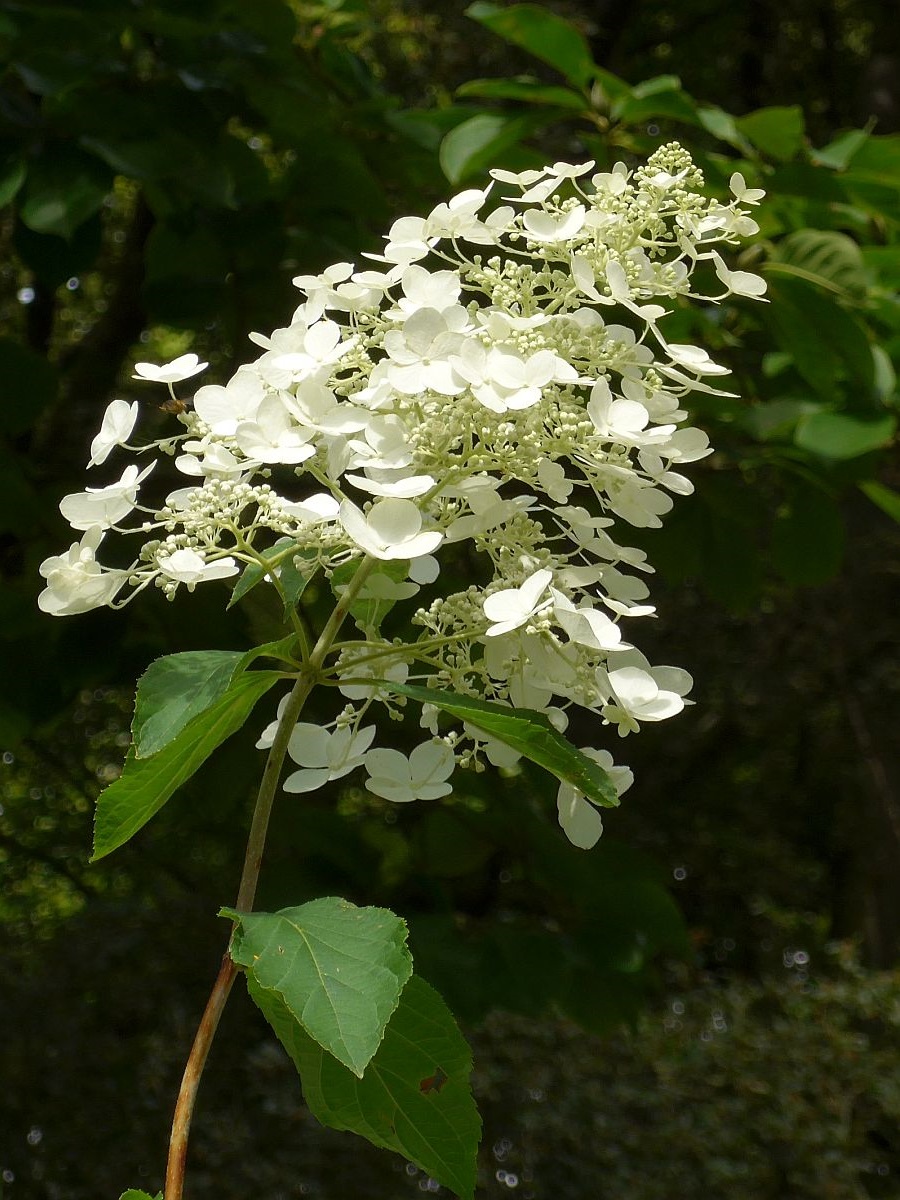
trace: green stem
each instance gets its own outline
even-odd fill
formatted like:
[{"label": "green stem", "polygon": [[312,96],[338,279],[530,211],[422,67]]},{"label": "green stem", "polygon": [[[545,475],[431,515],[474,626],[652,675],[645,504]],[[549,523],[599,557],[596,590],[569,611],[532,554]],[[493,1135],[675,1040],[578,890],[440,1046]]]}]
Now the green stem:
[{"label": "green stem", "polygon": [[[297,679],[281,717],[266,762],[253,814],[235,908],[240,912],[251,911],[255,898],[269,821],[290,738],[306,700],[319,679],[322,668],[353,602],[375,565],[376,560],[365,558],[331,614]],[[198,1028],[185,1068],[174,1114],[166,1173],[165,1200],[182,1200],[190,1125],[197,1093],[209,1051],[237,973],[237,968],[226,951]]]}]

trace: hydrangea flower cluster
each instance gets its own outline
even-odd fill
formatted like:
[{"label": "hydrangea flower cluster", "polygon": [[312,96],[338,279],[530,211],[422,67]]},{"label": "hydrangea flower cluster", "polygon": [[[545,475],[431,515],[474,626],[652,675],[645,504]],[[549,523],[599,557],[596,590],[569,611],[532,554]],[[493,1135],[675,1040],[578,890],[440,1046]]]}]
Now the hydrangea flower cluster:
[{"label": "hydrangea flower cluster", "polygon": [[[392,748],[372,748],[375,727],[362,724],[372,704],[399,705],[377,681],[409,679],[507,705],[541,710],[562,730],[572,705],[587,709],[622,735],[679,713],[693,681],[679,667],[651,665],[630,639],[633,623],[654,613],[643,576],[653,571],[643,552],[620,542],[622,526],[657,527],[677,496],[693,491],[681,468],[712,453],[705,434],[687,425],[681,398],[695,391],[728,396],[714,386],[726,372],[699,346],[668,342],[659,323],[675,298],[762,297],[763,279],[728,267],[718,250],[758,230],[747,209],[762,198],[734,174],[729,204],[702,195],[702,176],[684,149],[672,142],[636,170],[561,163],[517,174],[495,169],[489,187],[464,191],[423,218],[400,218],[367,270],[345,262],[293,281],[305,297],[287,326],[252,338],[262,352],[223,385],[202,386],[177,416],[183,431],[149,446],[129,446],[139,405],[113,400],[90,450],[90,467],[101,466],[116,447],[169,456],[187,483],[150,506],[138,498],[156,464],[126,467],[118,481],[63,498],[60,511],[83,536],[66,554],[44,561],[41,609],[59,616],[123,604],[151,583],[167,596],[262,567],[276,588],[288,570],[325,573],[338,595],[360,560],[369,562],[358,641],[336,643],[324,672],[338,683],[348,704],[327,728],[298,723],[288,749],[298,768],[284,783],[288,791],[307,791],[363,765],[371,792],[398,802],[445,795],[454,765],[512,765],[516,754],[472,727],[440,735],[436,710],[426,704],[421,724],[432,736],[407,756]],[[575,845],[591,846],[602,832],[599,812],[568,784],[559,787],[559,821]],[[172,387],[207,366],[188,353],[166,365],[136,364],[136,377]],[[96,555],[109,530],[137,535],[143,543],[130,566],[102,566]],[[383,636],[379,620],[395,604],[405,604],[410,641]],[[440,587],[440,562],[452,552],[470,586],[449,593]],[[713,296],[694,292],[691,275],[706,260],[722,289]],[[593,752],[623,792],[632,777],[602,750]]]}]

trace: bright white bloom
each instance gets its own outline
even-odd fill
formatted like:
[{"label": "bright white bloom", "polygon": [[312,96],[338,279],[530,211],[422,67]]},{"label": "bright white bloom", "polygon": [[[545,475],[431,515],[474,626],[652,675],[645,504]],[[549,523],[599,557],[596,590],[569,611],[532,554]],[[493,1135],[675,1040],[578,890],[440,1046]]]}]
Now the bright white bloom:
[{"label": "bright white bloom", "polygon": [[234,559],[228,556],[208,563],[201,554],[191,549],[183,548],[175,550],[171,554],[159,553],[157,560],[159,568],[163,575],[179,583],[185,584],[189,591],[193,591],[197,583],[227,578],[237,574],[239,569]]},{"label": "bright white bloom", "polygon": [[137,400],[129,405],[125,400],[117,399],[111,402],[105,411],[100,431],[92,441],[88,467],[102,464],[114,448],[125,444],[130,436],[137,421],[139,406]]},{"label": "bright white bloom", "polygon": [[135,373],[133,378],[169,384],[177,383],[192,377],[206,369],[209,364],[205,362],[201,363],[198,356],[193,353],[187,353],[167,363],[160,365],[143,362],[135,363]]},{"label": "bright white bloom", "polygon": [[[691,677],[674,667],[655,667],[634,647],[642,618],[653,617],[646,577],[653,569],[644,551],[628,545],[627,527],[658,528],[678,497],[694,487],[686,467],[712,452],[705,434],[690,425],[685,396],[731,396],[718,386],[727,366],[714,362],[703,345],[668,343],[667,313],[698,297],[714,304],[728,293],[760,299],[764,281],[748,272],[731,270],[728,251],[757,228],[746,207],[762,198],[736,173],[726,203],[703,195],[703,178],[688,154],[675,143],[658,147],[644,166],[554,163],[521,173],[493,171],[505,193],[492,205],[491,189],[466,189],[423,216],[403,217],[392,225],[379,266],[359,272],[351,262],[294,280],[306,296],[284,324],[270,333],[252,333],[256,358],[238,368],[230,381],[198,388],[192,405],[177,414],[178,429],[156,443],[192,486],[168,490],[157,513],[144,505],[129,529],[121,526],[137,504],[138,467],[129,466],[118,483],[65,497],[63,513],[86,534],[66,555],[46,561],[41,608],[59,615],[125,602],[152,582],[168,598],[201,582],[233,579],[247,560],[276,550],[282,582],[291,581],[291,564],[314,581],[299,602],[352,588],[352,610],[318,669],[347,704],[331,725],[297,727],[290,743],[297,766],[288,790],[307,790],[368,763],[371,789],[400,802],[447,793],[454,762],[512,765],[518,755],[457,721],[444,738],[419,746],[408,758],[395,749],[371,750],[373,727],[361,729],[362,715],[382,704],[396,718],[408,701],[377,683],[408,678],[512,708],[541,710],[558,730],[579,707],[623,735],[683,709]],[[596,807],[570,789],[560,789],[559,818],[572,841],[591,845],[602,827]],[[114,400],[91,447],[91,465],[100,464],[134,427],[136,407]],[[127,571],[107,571],[94,557],[104,526],[146,542]],[[137,364],[137,377],[173,385],[205,366],[192,353],[163,365]],[[437,738],[452,721],[433,704],[425,707],[422,725]],[[710,262],[721,295],[701,296],[695,277]],[[453,569],[441,575],[439,558],[458,556]],[[598,758],[621,783],[625,769]]]},{"label": "bright white bloom", "polygon": [[519,587],[501,590],[490,595],[483,601],[484,614],[492,624],[485,634],[490,637],[497,637],[520,627],[553,602],[544,595],[553,576],[552,570],[541,569],[530,575]]},{"label": "bright white bloom", "polygon": [[767,289],[767,281],[762,277],[750,272],[730,270],[718,253],[713,252],[712,257],[717,275],[729,293],[746,296],[750,298],[758,299],[763,298]]},{"label": "bright white bloom", "polygon": [[[591,849],[596,843],[604,831],[600,811],[571,784],[561,782],[557,796],[557,807],[559,823],[571,843],[580,848]],[[633,775],[629,768],[615,765],[608,751],[582,747],[582,752],[603,767],[610,776],[617,793],[620,797],[633,784]]]},{"label": "bright white bloom", "polygon": [[283,785],[285,792],[300,793],[316,790],[329,781],[341,778],[362,764],[375,734],[374,725],[355,731],[347,726],[339,728],[332,733],[322,727],[307,723],[298,723],[291,736],[288,747],[289,756],[302,768],[287,777]]},{"label": "bright white bloom", "polygon": [[128,572],[103,568],[96,560],[95,553],[103,537],[103,531],[96,526],[86,531],[80,543],[74,543],[66,554],[45,559],[38,570],[47,581],[47,585],[38,598],[38,605],[43,612],[56,616],[77,615],[112,603],[128,576]]},{"label": "bright white bloom", "polygon": [[649,671],[633,666],[626,666],[608,672],[608,677],[613,693],[613,701],[603,708],[603,715],[606,720],[617,725],[620,737],[639,730],[639,721],[658,722],[681,712],[684,707],[683,697],[693,684],[687,672],[672,668],[656,668]]},{"label": "bright white bloom", "polygon": [[136,504],[137,491],[141,482],[154,469],[155,463],[151,464],[140,473],[134,464],[126,468],[118,482],[102,488],[89,488],[84,492],[65,496],[59,506],[62,514],[74,529],[88,530],[95,526],[105,530],[117,524],[130,514]]},{"label": "bright white bloom", "polygon": [[432,800],[451,793],[453,787],[447,782],[456,764],[453,752],[444,742],[430,741],[416,747],[408,758],[398,750],[380,749],[369,750],[365,758],[365,766],[369,775],[365,785],[367,789],[386,799],[400,803],[421,799]]},{"label": "bright white bloom", "polygon": [[442,541],[443,535],[439,530],[422,531],[422,514],[411,500],[390,498],[375,502],[365,515],[351,501],[345,501],[340,505],[339,518],[346,533],[361,550],[379,559],[409,559],[432,553]]}]

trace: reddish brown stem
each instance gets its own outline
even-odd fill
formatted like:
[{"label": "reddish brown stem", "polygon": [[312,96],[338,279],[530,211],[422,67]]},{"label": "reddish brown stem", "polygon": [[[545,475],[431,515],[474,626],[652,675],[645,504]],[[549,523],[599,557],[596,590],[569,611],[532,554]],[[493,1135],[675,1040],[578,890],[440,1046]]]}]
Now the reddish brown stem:
[{"label": "reddish brown stem", "polygon": [[170,1142],[164,1194],[167,1200],[181,1200],[191,1120],[200,1080],[211,1045],[237,972],[237,968],[227,952],[223,957],[219,972],[200,1022],[184,1072],[174,1115]]},{"label": "reddish brown stem", "polygon": [[[264,770],[250,829],[241,880],[235,907],[238,912],[249,912],[253,907],[270,815],[289,740],[304,704],[315,683],[349,609],[375,564],[375,559],[364,559],[334,609],[296,682],[280,719]],[[165,1200],[182,1200],[190,1126],[197,1092],[211,1044],[237,973],[237,969],[227,950],[199,1025],[183,1076],[174,1114],[166,1173]]]}]

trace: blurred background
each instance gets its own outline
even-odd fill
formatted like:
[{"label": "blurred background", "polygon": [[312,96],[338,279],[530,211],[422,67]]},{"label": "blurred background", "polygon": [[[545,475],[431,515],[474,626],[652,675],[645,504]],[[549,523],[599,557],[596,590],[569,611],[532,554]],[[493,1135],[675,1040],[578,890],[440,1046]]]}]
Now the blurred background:
[{"label": "blurred background", "polygon": [[[391,221],[484,181],[489,165],[520,169],[559,159],[633,163],[673,137],[693,150],[713,193],[725,195],[734,170],[768,191],[759,236],[737,263],[767,276],[771,303],[675,309],[667,327],[673,340],[698,342],[732,370],[737,401],[699,397],[692,408],[718,451],[691,472],[697,486],[660,531],[628,531],[657,566],[649,657],[694,673],[696,708],[610,748],[637,779],[594,852],[575,851],[556,826],[553,782],[539,775],[464,777],[450,801],[396,809],[358,788],[278,803],[259,904],[272,908],[329,893],[391,907],[408,919],[416,968],[444,994],[476,1049],[476,1093],[485,1117],[479,1194],[553,1200],[779,1200],[900,1196],[900,972],[900,763],[897,756],[900,473],[895,442],[900,352],[900,21],[888,0],[645,0],[524,5],[280,0],[0,2],[0,840],[0,1196],[5,1200],[87,1200],[160,1185],[177,1082],[228,931],[215,911],[233,900],[258,764],[252,729],[234,738],[129,846],[89,867],[92,802],[125,756],[134,681],[154,657],[174,649],[241,648],[270,636],[274,614],[257,590],[225,620],[219,593],[169,604],[150,594],[125,611],[55,621],[37,612],[38,564],[72,540],[56,506],[64,492],[82,490],[89,443],[111,397],[148,399],[131,367],[195,350],[221,382],[253,351],[246,334],[286,324],[301,297],[289,280],[377,248]],[[397,1200],[441,1188],[391,1155],[318,1127],[304,1109],[296,1076],[255,1009],[234,995],[201,1090],[187,1182],[193,1196]],[[164,428],[149,395],[143,429]]]}]

